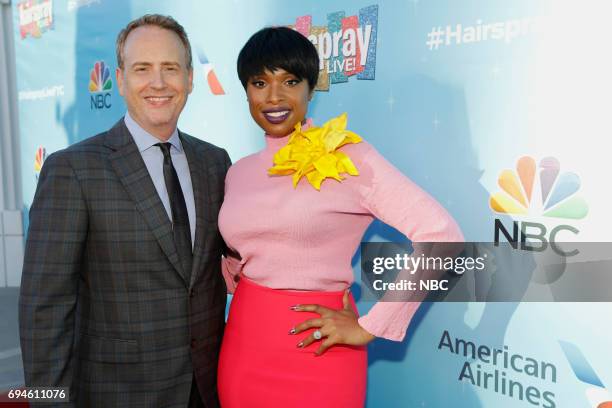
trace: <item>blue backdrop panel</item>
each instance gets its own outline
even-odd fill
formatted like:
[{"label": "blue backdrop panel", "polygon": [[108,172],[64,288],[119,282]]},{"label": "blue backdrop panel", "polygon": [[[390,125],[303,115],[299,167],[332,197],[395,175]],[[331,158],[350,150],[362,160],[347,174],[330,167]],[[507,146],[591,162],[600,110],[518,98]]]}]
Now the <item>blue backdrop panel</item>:
[{"label": "blue backdrop panel", "polygon": [[[179,122],[180,129],[226,148],[234,161],[263,147],[262,131],[251,120],[244,92],[235,71],[237,52],[252,33],[266,25],[291,25],[311,39],[323,58],[320,86],[308,113],[318,123],[348,111],[350,128],[370,141],[386,158],[440,201],[457,219],[469,241],[493,241],[495,219],[510,229],[513,221],[537,223],[546,229],[545,239],[572,242],[606,241],[610,223],[605,206],[610,198],[603,169],[609,154],[600,141],[611,134],[607,96],[612,90],[612,61],[596,39],[605,39],[611,5],[593,0],[579,3],[539,0],[493,1],[411,0],[286,2],[278,0],[189,1],[133,0],[32,0],[13,3],[17,57],[23,189],[27,212],[45,155],[111,127],[124,114],[125,106],[115,84],[115,37],[130,19],[151,12],[170,14],[185,26],[193,45],[195,87]],[[612,384],[612,367],[609,349],[612,332],[608,323],[612,308],[609,304],[511,303],[459,303],[422,305],[403,343],[376,340],[370,347],[368,407],[596,407],[612,398],[608,389]],[[365,240],[405,240],[398,232],[377,221],[366,233]],[[524,197],[524,204],[498,213],[491,204],[491,197],[516,204]],[[499,351],[499,360],[473,358],[469,349]],[[557,226],[571,226],[573,232],[549,235]],[[364,313],[372,304],[361,301],[358,308]],[[559,205],[550,207],[552,197],[559,197]],[[359,256],[353,260],[358,277]]]}]

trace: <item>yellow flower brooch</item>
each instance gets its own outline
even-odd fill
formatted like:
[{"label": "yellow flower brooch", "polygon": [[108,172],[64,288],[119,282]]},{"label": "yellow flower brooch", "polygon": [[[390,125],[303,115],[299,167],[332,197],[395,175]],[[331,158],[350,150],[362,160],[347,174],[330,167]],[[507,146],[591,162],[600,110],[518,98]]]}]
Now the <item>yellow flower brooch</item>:
[{"label": "yellow flower brooch", "polygon": [[343,114],[326,122],[322,127],[312,127],[302,131],[300,123],[296,124],[294,132],[290,136],[287,144],[276,152],[273,159],[274,166],[267,171],[269,175],[293,175],[293,186],[296,187],[300,179],[305,176],[313,187],[319,191],[323,179],[332,178],[339,181],[345,179],[339,173],[347,173],[353,176],[359,175],[357,168],[346,154],[337,150],[344,145],[351,143],[358,143],[362,141],[361,137],[353,132],[346,130],[347,120],[347,113]]}]

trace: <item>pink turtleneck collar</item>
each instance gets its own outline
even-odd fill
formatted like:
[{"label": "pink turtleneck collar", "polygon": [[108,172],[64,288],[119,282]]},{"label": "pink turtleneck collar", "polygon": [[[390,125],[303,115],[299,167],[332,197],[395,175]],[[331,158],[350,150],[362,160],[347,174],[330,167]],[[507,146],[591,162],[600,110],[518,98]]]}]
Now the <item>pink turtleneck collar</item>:
[{"label": "pink turtleneck collar", "polygon": [[[265,151],[269,151],[276,152],[282,147],[286,145],[288,141],[290,136],[294,132],[291,132],[285,136],[279,137],[270,135],[266,133],[265,136],[266,146]],[[302,125],[302,130],[306,130],[313,126],[313,122],[311,118],[307,118]]]}]

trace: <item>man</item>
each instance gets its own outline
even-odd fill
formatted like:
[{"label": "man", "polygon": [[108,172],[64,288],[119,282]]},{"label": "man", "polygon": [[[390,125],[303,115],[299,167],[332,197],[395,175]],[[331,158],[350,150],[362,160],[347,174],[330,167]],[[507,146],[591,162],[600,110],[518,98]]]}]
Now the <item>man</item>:
[{"label": "man", "polygon": [[129,111],[112,129],[51,155],[43,167],[32,207],[20,295],[20,331],[26,386],[69,386],[71,405],[78,407],[217,407],[216,370],[223,329],[226,289],[219,266],[223,244],[217,226],[217,216],[223,197],[225,175],[230,162],[226,151],[176,130],[177,121],[193,85],[191,48],[183,27],[170,17],[149,14],[129,23],[117,38],[117,84]]}]

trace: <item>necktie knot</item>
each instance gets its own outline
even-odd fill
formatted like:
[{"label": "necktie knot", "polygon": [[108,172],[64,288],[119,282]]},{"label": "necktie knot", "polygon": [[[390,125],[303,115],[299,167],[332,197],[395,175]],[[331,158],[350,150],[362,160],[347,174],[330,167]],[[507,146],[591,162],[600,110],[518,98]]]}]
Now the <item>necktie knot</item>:
[{"label": "necktie knot", "polygon": [[164,159],[166,159],[170,158],[170,153],[171,143],[166,142],[164,143],[156,143],[155,145],[160,147],[161,150],[164,156]]}]

